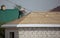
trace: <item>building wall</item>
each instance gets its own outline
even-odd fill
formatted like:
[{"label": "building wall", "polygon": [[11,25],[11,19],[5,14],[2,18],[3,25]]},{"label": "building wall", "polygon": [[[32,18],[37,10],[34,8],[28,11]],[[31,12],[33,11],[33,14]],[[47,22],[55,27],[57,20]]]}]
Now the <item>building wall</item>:
[{"label": "building wall", "polygon": [[6,28],[5,31],[5,38],[10,38],[10,32],[14,32],[14,36],[16,37],[13,38],[19,38],[18,34],[18,30],[15,28]]},{"label": "building wall", "polygon": [[[10,0],[11,1],[17,4],[22,6],[31,11],[31,10],[34,11],[47,11],[52,9],[55,8],[60,5],[60,1],[59,3],[60,0],[12,0],[14,1]],[[15,5],[12,3],[6,0],[0,0],[0,7],[2,4],[6,5],[7,9],[13,9]]]},{"label": "building wall", "polygon": [[19,28],[19,38],[60,38],[60,28],[31,28],[27,27],[29,28]]}]

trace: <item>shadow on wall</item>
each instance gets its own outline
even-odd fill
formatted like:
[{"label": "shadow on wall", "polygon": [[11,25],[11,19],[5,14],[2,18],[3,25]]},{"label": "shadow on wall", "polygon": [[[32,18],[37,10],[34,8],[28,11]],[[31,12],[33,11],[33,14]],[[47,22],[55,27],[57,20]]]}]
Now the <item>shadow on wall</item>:
[{"label": "shadow on wall", "polygon": [[57,7],[51,10],[50,12],[60,12],[60,6],[57,6]]}]

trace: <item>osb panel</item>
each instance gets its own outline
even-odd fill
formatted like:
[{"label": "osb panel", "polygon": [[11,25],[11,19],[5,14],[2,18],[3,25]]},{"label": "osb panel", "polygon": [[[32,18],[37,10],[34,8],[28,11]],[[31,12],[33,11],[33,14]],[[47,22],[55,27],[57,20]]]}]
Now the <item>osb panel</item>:
[{"label": "osb panel", "polygon": [[18,23],[23,24],[60,24],[60,12],[32,12],[26,16],[23,17],[19,19],[12,22],[9,23],[16,24],[20,24]]},{"label": "osb panel", "polygon": [[19,23],[21,24],[60,24],[60,12],[32,12],[32,13],[25,17],[26,18]]}]

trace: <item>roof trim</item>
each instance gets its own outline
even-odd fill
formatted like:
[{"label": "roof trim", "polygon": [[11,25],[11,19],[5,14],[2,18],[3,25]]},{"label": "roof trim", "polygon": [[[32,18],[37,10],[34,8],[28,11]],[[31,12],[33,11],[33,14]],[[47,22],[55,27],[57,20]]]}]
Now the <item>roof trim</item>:
[{"label": "roof trim", "polygon": [[2,28],[6,28],[11,27],[9,28],[13,27],[17,27],[15,28],[22,27],[60,27],[60,24],[6,24],[1,26]]}]

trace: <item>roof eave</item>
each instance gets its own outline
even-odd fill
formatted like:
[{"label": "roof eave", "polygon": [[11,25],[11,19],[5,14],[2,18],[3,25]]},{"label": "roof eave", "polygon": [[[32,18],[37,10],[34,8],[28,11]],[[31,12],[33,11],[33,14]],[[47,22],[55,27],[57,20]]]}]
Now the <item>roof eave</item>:
[{"label": "roof eave", "polygon": [[12,28],[10,27],[14,28],[13,27],[19,28],[17,27],[60,27],[60,24],[8,24],[0,26],[3,28],[10,28],[8,27]]}]

